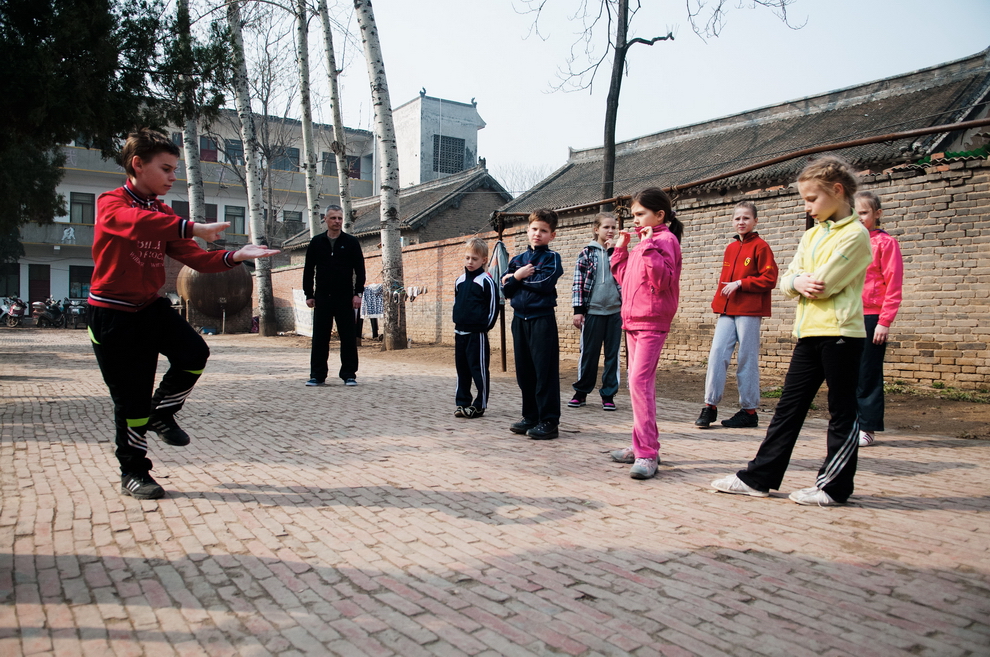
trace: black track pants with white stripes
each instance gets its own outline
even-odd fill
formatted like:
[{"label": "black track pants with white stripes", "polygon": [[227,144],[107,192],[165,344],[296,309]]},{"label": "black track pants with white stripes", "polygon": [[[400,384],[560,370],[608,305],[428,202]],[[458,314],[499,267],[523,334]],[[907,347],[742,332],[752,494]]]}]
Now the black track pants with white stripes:
[{"label": "black track pants with white stripes", "polygon": [[[203,339],[171,306],[167,299],[159,299],[148,307],[135,313],[89,306],[89,332],[97,360],[114,405],[114,419],[116,431],[116,454],[123,475],[149,472],[153,463],[147,457],[147,423],[153,410],[160,414],[173,414],[179,410],[200,376],[209,356],[209,348]],[[152,395],[159,353],[167,358],[170,365],[157,390]]]},{"label": "black track pants with white stripes", "polygon": [[796,442],[811,404],[823,381],[827,383],[830,418],[827,434],[827,454],[815,484],[838,502],[845,502],[854,490],[854,477],[857,464],[859,427],[856,394],[860,362],[864,339],[833,336],[801,338],[794,349],[781,397],[764,439],[755,458],[737,476],[749,486],[764,491],[779,489]]},{"label": "black track pants with white stripes", "polygon": [[[487,333],[455,334],[455,363],[457,375],[457,383],[455,395],[456,406],[473,406],[478,409],[486,409],[488,400],[490,384],[490,346]],[[478,393],[472,399],[471,390],[472,380]]]}]

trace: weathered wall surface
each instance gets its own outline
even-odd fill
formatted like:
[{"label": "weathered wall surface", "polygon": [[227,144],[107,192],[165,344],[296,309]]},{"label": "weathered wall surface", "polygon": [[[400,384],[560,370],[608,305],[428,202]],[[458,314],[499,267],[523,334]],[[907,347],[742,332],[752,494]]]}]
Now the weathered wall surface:
[{"label": "weathered wall surface", "polygon": [[[990,162],[958,162],[939,171],[911,171],[863,177],[862,187],[879,193],[884,207],[884,228],[899,240],[905,264],[904,302],[892,329],[887,355],[886,379],[926,384],[936,381],[963,388],[987,386],[990,375]],[[715,319],[710,306],[724,248],[733,234],[730,221],[733,205],[744,197],[755,202],[760,212],[758,231],[772,247],[782,271],[788,266],[804,228],[804,207],[794,188],[776,188],[746,194],[678,199],[678,214],[685,224],[680,307],[664,350],[663,360],[701,365],[706,362]],[[452,343],[452,283],[462,269],[463,238],[414,245],[404,249],[405,285],[427,287],[428,291],[406,305],[408,336],[415,342]],[[566,271],[558,285],[558,318],[562,353],[577,354],[579,333],[571,324],[570,285],[575,258],[591,236],[591,215],[563,217],[552,247],[561,253]],[[764,320],[762,366],[781,375],[787,368],[794,341],[790,334],[795,302],[773,291],[773,317]],[[292,298],[286,289],[299,286],[301,270],[273,271],[277,297]],[[517,227],[507,230],[504,237],[511,255],[525,248],[524,229]],[[366,262],[370,282],[380,281],[380,258],[368,255]],[[492,334],[493,348],[499,346],[498,325]],[[495,233],[485,233],[480,235],[494,245]],[[512,312],[507,310],[507,334]],[[511,337],[506,338],[511,359]]]}]

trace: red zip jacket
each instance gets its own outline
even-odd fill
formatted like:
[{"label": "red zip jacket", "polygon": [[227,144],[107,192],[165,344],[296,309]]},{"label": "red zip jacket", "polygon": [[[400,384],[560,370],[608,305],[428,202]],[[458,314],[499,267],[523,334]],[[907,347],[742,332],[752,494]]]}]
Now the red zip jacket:
[{"label": "red zip jacket", "polygon": [[[723,264],[712,306],[713,312],[734,316],[771,316],[771,293],[776,285],[778,274],[778,268],[769,245],[755,232],[750,232],[741,238],[737,235],[726,248],[723,260]],[[722,295],[721,291],[726,284],[735,281],[741,281],[741,287],[728,297]]]},{"label": "red zip jacket", "polygon": [[212,273],[225,271],[238,264],[232,261],[233,251],[208,252],[199,247],[192,238],[192,222],[175,215],[171,209],[156,198],[143,199],[126,183],[123,187],[101,194],[98,200],[94,241],[92,251],[95,264],[88,301],[91,305],[131,312],[142,310],[158,298],[158,290],[164,285],[166,278],[164,264],[166,255],[198,271]]},{"label": "red zip jacket", "polygon": [[897,240],[881,229],[870,230],[870,239],[872,254],[872,263],[867,267],[863,295],[864,315],[879,315],[878,323],[889,328],[897,315],[902,298],[903,262]]}]

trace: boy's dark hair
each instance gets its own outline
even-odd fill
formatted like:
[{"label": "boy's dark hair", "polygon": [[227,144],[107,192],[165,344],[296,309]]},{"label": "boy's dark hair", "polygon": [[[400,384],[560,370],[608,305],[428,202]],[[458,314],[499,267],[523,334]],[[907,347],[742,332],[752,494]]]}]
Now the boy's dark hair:
[{"label": "boy's dark hair", "polygon": [[630,202],[630,208],[633,203],[637,203],[649,210],[655,213],[662,211],[664,212],[664,222],[680,243],[681,242],[683,233],[683,224],[676,218],[676,214],[672,207],[672,203],[670,198],[665,191],[659,188],[647,188],[633,195]]},{"label": "boy's dark hair", "polygon": [[129,177],[135,176],[132,164],[133,157],[137,156],[144,162],[149,161],[160,153],[168,153],[177,157],[181,154],[179,148],[169,137],[163,133],[145,128],[141,128],[129,134],[120,156],[122,166]]},{"label": "boy's dark hair", "polygon": [[535,221],[541,221],[547,223],[550,228],[551,232],[555,232],[558,224],[558,216],[556,212],[547,208],[544,208],[533,211],[529,216],[527,222],[527,226]]}]

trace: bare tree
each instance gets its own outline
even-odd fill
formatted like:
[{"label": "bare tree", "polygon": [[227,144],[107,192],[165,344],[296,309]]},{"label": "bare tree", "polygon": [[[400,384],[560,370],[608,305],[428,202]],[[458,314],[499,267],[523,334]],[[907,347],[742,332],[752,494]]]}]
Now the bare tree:
[{"label": "bare tree", "polygon": [[309,43],[308,39],[309,13],[305,0],[296,0],[295,9],[296,33],[296,56],[299,80],[303,150],[303,165],[306,179],[307,219],[311,237],[315,237],[320,231],[320,219],[318,209],[316,171],[316,150],[313,133],[312,111],[310,97]]},{"label": "bare tree", "polygon": [[351,203],[349,170],[346,153],[346,140],[340,104],[338,78],[340,71],[337,67],[329,14],[326,0],[319,0],[319,11],[323,28],[324,42],[327,61],[334,138],[329,148],[335,157],[338,175],[338,193],[344,217],[344,232],[351,232],[353,221]]},{"label": "bare tree", "polygon": [[[611,199],[614,193],[615,135],[622,79],[627,70],[627,56],[629,49],[636,44],[652,45],[659,41],[674,40],[673,32],[647,39],[637,37],[629,38],[630,25],[641,6],[641,0],[601,0],[597,3],[587,0],[581,0],[573,18],[582,20],[584,30],[572,47],[566,65],[558,73],[559,84],[554,85],[554,90],[570,91],[591,89],[598,70],[608,59],[611,52],[612,58],[609,92],[607,97],[604,131],[604,150],[602,174],[602,199]],[[695,32],[702,37],[717,37],[724,24],[728,0],[686,0],[688,18]],[[788,27],[787,7],[795,0],[748,0],[752,5],[770,8]],[[539,34],[539,18],[549,0],[523,0],[528,9],[524,13],[535,13],[533,28]],[[595,54],[596,32],[603,22],[608,34],[606,47],[599,56]]]},{"label": "bare tree", "polygon": [[402,294],[394,294],[403,290],[403,268],[399,224],[399,176],[397,147],[385,69],[372,7],[370,0],[353,0],[361,33],[368,70],[375,116],[375,132],[377,137],[381,177],[380,206],[384,300],[384,333],[383,348],[393,350],[407,348],[404,313],[404,303]]},{"label": "bare tree", "polygon": [[507,191],[515,197],[528,190],[547,177],[552,171],[549,165],[543,164],[529,165],[516,161],[497,165],[492,170],[493,177],[497,179]]}]

